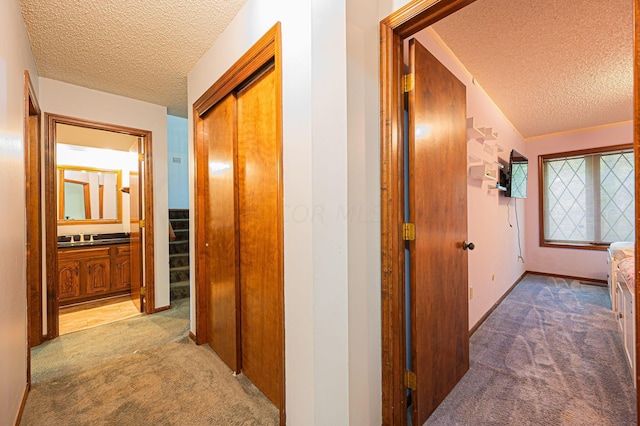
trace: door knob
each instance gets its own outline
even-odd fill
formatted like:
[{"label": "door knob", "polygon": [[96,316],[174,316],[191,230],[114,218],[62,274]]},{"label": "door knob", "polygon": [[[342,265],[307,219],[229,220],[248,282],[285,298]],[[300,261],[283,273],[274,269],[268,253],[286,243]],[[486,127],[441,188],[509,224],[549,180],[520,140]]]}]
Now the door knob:
[{"label": "door knob", "polygon": [[462,249],[465,250],[469,249],[470,250],[474,250],[475,246],[474,243],[470,242],[469,242],[465,240],[462,245]]}]

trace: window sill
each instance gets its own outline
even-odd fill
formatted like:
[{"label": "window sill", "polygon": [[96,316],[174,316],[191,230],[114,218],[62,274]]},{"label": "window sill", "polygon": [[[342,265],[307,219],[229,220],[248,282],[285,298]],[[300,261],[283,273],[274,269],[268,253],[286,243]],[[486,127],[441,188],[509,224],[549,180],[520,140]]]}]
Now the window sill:
[{"label": "window sill", "polygon": [[608,249],[609,245],[608,243],[599,244],[577,243],[568,243],[564,242],[560,243],[548,242],[541,242],[539,247],[542,247],[572,249],[589,250],[604,251]]}]

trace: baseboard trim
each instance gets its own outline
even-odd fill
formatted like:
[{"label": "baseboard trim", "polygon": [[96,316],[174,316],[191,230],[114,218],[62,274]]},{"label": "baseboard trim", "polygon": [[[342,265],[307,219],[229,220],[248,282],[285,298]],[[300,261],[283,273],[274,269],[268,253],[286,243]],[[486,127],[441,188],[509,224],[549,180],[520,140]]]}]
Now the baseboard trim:
[{"label": "baseboard trim", "polygon": [[189,331],[189,338],[195,342],[197,342],[196,337],[196,335],[191,331]]},{"label": "baseboard trim", "polygon": [[498,300],[480,319],[471,329],[469,333],[470,338],[484,322],[489,316],[500,304],[512,291],[516,286],[525,276],[529,272],[525,271],[512,285]]},{"label": "baseboard trim", "polygon": [[548,273],[535,271],[527,271],[527,273],[534,275],[538,275],[565,279],[581,281],[581,283],[590,285],[607,286],[607,281],[603,280],[573,276],[557,274]]},{"label": "baseboard trim", "polygon": [[23,392],[23,394],[20,406],[16,418],[14,425],[14,426],[18,426],[20,424],[22,415],[25,407],[29,391],[30,385],[29,387],[29,383],[27,383]]},{"label": "baseboard trim", "polygon": [[163,307],[157,308],[154,310],[154,314],[157,313],[169,310],[171,309],[171,305],[168,305]]}]

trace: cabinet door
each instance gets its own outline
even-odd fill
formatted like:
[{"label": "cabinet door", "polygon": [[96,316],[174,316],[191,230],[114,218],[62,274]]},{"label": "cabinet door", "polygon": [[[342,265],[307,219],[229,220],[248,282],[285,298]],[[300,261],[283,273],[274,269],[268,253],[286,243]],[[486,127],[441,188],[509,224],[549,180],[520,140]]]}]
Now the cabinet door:
[{"label": "cabinet door", "polygon": [[630,367],[633,373],[633,367],[635,360],[635,331],[634,327],[635,317],[631,294],[628,290],[624,292],[624,303],[623,307],[624,311],[623,315],[624,327],[624,342],[625,354]]},{"label": "cabinet door", "polygon": [[113,290],[125,290],[130,288],[131,284],[131,263],[130,258],[127,254],[127,256],[118,256],[116,259],[116,264],[114,273]]},{"label": "cabinet door", "polygon": [[80,261],[68,260],[66,261],[59,261],[58,266],[58,298],[61,300],[80,296],[80,280],[79,276],[80,268]]},{"label": "cabinet door", "polygon": [[110,290],[110,258],[87,260],[85,264],[87,274],[86,287],[86,294],[90,295],[107,292]]}]

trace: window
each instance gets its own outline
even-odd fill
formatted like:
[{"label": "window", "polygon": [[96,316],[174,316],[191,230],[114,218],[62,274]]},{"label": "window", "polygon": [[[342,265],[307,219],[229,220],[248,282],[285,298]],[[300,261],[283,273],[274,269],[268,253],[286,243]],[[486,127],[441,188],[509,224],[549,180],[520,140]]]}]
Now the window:
[{"label": "window", "polygon": [[624,145],[595,150],[589,150],[540,156],[539,162],[541,217],[541,245],[597,249],[603,249],[613,241],[633,241],[635,237],[634,226],[635,203],[634,196],[634,158],[632,145]]}]

